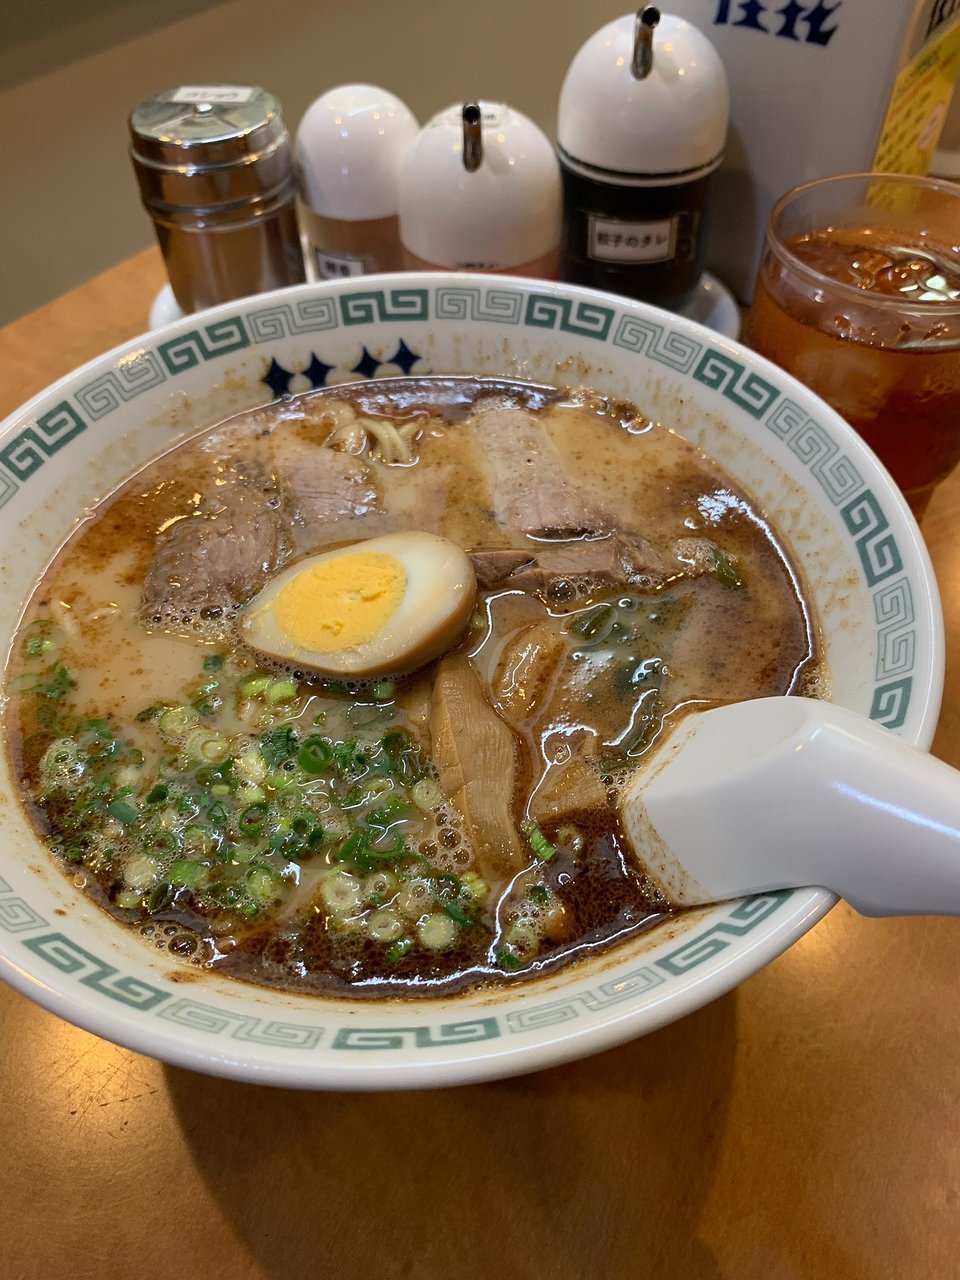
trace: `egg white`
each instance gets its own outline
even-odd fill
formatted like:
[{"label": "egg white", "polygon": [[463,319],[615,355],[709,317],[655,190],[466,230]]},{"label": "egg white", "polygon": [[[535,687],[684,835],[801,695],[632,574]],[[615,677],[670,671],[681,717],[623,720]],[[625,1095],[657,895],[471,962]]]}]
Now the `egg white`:
[{"label": "egg white", "polygon": [[[381,536],[301,560],[276,576],[244,607],[239,620],[240,635],[246,644],[264,654],[302,668],[335,677],[370,678],[405,674],[434,659],[454,645],[467,626],[475,604],[477,587],[473,566],[463,549],[440,536],[418,531],[409,531]],[[286,584],[318,564],[354,555],[360,552],[376,552],[398,561],[406,576],[402,597],[391,615],[371,639],[339,651],[308,648],[280,626],[276,614],[276,603]]]}]

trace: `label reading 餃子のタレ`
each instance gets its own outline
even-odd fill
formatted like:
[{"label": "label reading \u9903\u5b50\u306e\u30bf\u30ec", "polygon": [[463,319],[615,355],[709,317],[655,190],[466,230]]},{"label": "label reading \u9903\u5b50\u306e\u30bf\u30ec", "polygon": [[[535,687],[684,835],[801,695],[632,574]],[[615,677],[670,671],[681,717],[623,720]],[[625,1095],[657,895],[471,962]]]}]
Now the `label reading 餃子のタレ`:
[{"label": "label reading \u9903\u5b50\u306e\u30bf\u30ec", "polygon": [[675,217],[652,221],[628,221],[600,217],[590,214],[588,221],[588,256],[597,261],[620,263],[666,262],[675,255],[677,226]]}]

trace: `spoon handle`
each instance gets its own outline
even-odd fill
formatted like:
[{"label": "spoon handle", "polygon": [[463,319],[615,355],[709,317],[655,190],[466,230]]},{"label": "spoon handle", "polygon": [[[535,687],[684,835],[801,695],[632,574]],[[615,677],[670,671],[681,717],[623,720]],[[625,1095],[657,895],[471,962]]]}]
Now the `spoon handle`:
[{"label": "spoon handle", "polygon": [[[777,888],[817,885],[828,888],[866,915],[960,914],[960,772],[847,709],[810,699],[791,697],[762,699],[690,715],[668,740],[663,764],[654,763],[647,778],[626,801],[624,815],[628,827],[644,822],[658,852],[652,868],[678,903],[691,905]],[[628,809],[637,803],[632,824]]]}]

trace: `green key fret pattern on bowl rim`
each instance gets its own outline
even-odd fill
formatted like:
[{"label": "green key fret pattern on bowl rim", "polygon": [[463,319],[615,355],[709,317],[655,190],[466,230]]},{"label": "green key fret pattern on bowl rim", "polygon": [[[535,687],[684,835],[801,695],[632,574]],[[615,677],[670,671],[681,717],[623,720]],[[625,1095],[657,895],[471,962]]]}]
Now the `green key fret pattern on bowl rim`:
[{"label": "green key fret pattern on bowl rim", "polygon": [[[938,602],[920,537],[886,476],[842,422],[787,375],[701,327],[656,309],[582,289],[498,278],[425,274],[412,277],[368,277],[363,284],[310,285],[253,298],[178,322],[83,368],[8,420],[0,437],[0,524],[46,499],[54,489],[46,470],[72,466],[72,451],[85,447],[78,471],[102,445],[219,381],[246,381],[244,408],[268,402],[279,392],[295,392],[360,378],[471,371],[559,382],[572,359],[587,363],[572,379],[605,390],[614,373],[639,387],[630,398],[644,404],[643,384],[692,399],[705,413],[753,424],[762,448],[783,461],[832,528],[865,603],[871,658],[858,708],[880,724],[928,746],[936,716],[942,667]],[[222,998],[223,980],[186,989],[169,979],[143,944],[97,913],[84,912],[82,932],[32,898],[17,851],[6,838],[0,867],[0,952],[6,977],[61,1013],[113,1039],[187,1065],[283,1083],[372,1086],[365,1074],[346,1078],[337,1060],[397,1062],[389,1083],[407,1085],[485,1078],[562,1060],[657,1026],[719,993],[775,955],[828,910],[833,900],[821,890],[776,892],[694,913],[661,939],[656,929],[628,957],[580,975],[540,980],[484,1000],[414,1003],[402,1011],[360,1003],[346,1012],[334,1004],[241,989]],[[305,1053],[323,1062],[312,1071],[290,1064]],[[173,441],[155,436],[141,463]],[[152,1023],[157,1034],[135,1032],[136,1021]],[[226,1041],[232,1048],[211,1054],[208,1043]],[[540,359],[544,341],[563,344]],[[498,1042],[495,1051],[470,1048],[482,1042]]]}]

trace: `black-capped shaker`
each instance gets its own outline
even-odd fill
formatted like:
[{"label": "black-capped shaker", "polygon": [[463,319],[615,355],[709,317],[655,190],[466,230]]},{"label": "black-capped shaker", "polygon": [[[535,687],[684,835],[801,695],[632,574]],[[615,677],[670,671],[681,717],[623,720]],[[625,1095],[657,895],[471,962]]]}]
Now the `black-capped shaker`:
[{"label": "black-capped shaker", "polygon": [[681,307],[692,295],[702,275],[705,223],[711,177],[722,161],[729,120],[729,90],[722,61],[710,41],[693,25],[649,5],[606,24],[585,42],[569,66],[559,97],[557,139],[563,182],[563,230],[561,244],[561,278],[671,308]]}]

